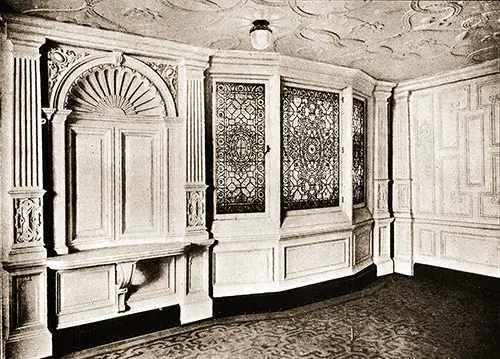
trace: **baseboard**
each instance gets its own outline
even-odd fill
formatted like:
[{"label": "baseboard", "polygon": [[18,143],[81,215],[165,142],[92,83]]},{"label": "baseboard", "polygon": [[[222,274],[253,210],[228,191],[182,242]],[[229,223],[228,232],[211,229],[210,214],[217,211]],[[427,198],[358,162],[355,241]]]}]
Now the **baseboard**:
[{"label": "baseboard", "polygon": [[53,358],[64,358],[65,354],[97,346],[135,337],[178,326],[180,325],[180,311],[179,304],[171,307],[126,316],[58,330],[54,330],[52,334]]},{"label": "baseboard", "polygon": [[285,310],[350,293],[355,291],[359,291],[369,284],[375,281],[377,277],[377,267],[373,264],[354,275],[347,277],[279,292],[213,298],[214,312],[214,317],[225,317],[237,315],[261,313]]},{"label": "baseboard", "polygon": [[[180,306],[175,306],[126,316],[64,329],[54,330],[52,334],[53,358],[62,358],[65,354],[138,336],[151,333],[165,329],[180,326]],[[347,277],[280,292],[250,295],[217,298],[213,298],[213,317],[224,317],[243,314],[268,312],[284,310],[339,296],[360,290],[377,279],[377,267],[373,264],[354,275]]]},{"label": "baseboard", "polygon": [[417,277],[435,281],[446,284],[454,284],[466,287],[484,293],[489,293],[497,295],[500,295],[500,278],[491,277],[473,273],[466,272],[428,265],[415,263],[414,266],[414,276]]},{"label": "baseboard", "polygon": [[413,276],[413,263],[409,262],[409,261],[397,259],[395,257],[394,262],[394,273],[397,273],[409,276]]},{"label": "baseboard", "polygon": [[377,267],[377,275],[378,277],[387,275],[395,273],[394,272],[394,262],[390,258],[386,260],[381,262],[375,263]]}]

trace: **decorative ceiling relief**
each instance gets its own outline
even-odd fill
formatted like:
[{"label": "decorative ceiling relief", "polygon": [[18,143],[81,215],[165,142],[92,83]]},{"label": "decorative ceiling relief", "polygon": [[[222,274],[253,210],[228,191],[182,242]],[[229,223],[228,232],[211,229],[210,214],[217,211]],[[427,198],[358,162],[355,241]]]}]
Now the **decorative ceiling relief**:
[{"label": "decorative ceiling relief", "polygon": [[432,1],[410,0],[406,1],[278,0],[146,0],[139,2],[132,0],[9,0],[14,9],[23,13],[91,26],[155,37],[193,45],[226,50],[253,50],[248,35],[254,19],[265,19],[269,21],[273,34],[274,44],[267,49],[285,55],[339,65],[358,68],[379,79],[397,81],[436,74],[448,70],[486,61],[500,57],[500,1]]}]

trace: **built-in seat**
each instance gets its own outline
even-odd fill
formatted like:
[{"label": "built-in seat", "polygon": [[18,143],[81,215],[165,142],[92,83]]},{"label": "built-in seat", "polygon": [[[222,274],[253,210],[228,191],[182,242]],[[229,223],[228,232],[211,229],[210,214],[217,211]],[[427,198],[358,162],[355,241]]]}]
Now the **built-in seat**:
[{"label": "built-in seat", "polygon": [[56,316],[55,328],[59,329],[83,324],[181,303],[183,297],[180,288],[185,286],[186,276],[182,274],[186,268],[185,259],[189,251],[198,245],[184,241],[127,245],[86,250],[48,258],[49,280],[55,286],[51,292]]}]

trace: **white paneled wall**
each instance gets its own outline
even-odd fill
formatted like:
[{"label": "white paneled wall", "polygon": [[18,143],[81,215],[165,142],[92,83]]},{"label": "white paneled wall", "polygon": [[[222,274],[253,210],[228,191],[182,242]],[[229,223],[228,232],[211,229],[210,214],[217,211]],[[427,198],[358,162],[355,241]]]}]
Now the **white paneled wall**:
[{"label": "white paneled wall", "polygon": [[[407,213],[411,213],[411,218],[396,213],[396,227],[395,242],[397,262],[421,263],[492,276],[500,278],[500,77],[496,63],[473,67],[467,70],[458,71],[427,81],[401,84],[396,90],[396,108],[408,105],[407,121],[402,117],[395,117],[395,128],[406,128],[409,132],[409,142],[394,140],[394,166],[400,171],[403,165],[408,165],[411,199]],[[395,153],[408,153],[410,161],[401,160]],[[396,182],[395,201],[402,189]],[[408,97],[400,97],[405,91],[409,91]],[[405,135],[395,131],[395,136]]]}]

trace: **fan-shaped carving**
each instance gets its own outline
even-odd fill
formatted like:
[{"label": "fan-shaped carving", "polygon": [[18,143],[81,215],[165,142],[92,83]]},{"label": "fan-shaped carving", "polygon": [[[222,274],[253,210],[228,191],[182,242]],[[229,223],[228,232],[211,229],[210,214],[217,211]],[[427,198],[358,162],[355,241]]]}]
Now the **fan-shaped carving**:
[{"label": "fan-shaped carving", "polygon": [[79,77],[73,84],[68,94],[66,102],[66,107],[71,110],[75,111],[105,115],[129,115],[162,116],[166,115],[165,106],[160,94],[154,85],[145,77],[136,71],[126,67],[109,64],[110,65],[100,65],[88,70]]}]

